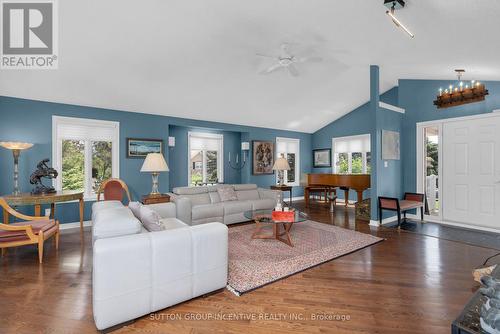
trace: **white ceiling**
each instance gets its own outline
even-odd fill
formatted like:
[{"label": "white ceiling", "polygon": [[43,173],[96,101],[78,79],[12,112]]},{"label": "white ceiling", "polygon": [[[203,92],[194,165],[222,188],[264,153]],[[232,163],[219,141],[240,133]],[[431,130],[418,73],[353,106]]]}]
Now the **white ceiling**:
[{"label": "white ceiling", "polygon": [[[59,69],[52,71],[0,71],[0,95],[206,120],[307,132],[313,132],[369,100],[369,64],[379,64],[381,69],[381,90],[385,91],[396,85],[398,78],[454,79],[453,69],[459,67],[467,69],[465,79],[500,80],[500,0],[408,0],[406,9],[395,14],[417,35],[412,39],[395,27],[386,15],[382,0],[260,0],[246,1],[224,0],[99,0],[59,1]],[[319,55],[325,59],[322,63],[299,64],[300,77],[292,77],[285,70],[263,75],[257,73],[272,64],[272,60],[256,57],[255,53],[277,53],[282,42],[298,43],[291,46],[299,53]]]}]

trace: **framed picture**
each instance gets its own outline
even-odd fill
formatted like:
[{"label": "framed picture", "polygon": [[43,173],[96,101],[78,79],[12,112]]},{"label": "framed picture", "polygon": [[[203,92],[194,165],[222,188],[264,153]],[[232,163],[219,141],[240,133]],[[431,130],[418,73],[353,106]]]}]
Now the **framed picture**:
[{"label": "framed picture", "polygon": [[155,139],[147,139],[127,138],[127,158],[144,158],[150,153],[163,153],[163,141]]},{"label": "framed picture", "polygon": [[316,168],[324,168],[331,167],[331,149],[327,148],[328,149],[314,149],[313,152],[313,167]]},{"label": "framed picture", "polygon": [[400,136],[399,132],[392,131],[386,130],[382,130],[382,160],[400,160]]},{"label": "framed picture", "polygon": [[255,175],[260,175],[273,174],[274,172],[272,168],[274,164],[274,142],[270,141],[265,141],[256,140],[252,141],[253,148],[252,152],[253,160],[252,158],[253,164],[252,173]]}]

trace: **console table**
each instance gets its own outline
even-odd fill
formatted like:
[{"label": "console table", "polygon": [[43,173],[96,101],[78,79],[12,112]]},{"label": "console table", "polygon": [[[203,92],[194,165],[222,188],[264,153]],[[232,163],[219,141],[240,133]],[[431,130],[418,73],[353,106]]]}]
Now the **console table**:
[{"label": "console table", "polygon": [[[17,195],[7,195],[3,197],[9,206],[15,206],[34,205],[35,209],[35,216],[41,216],[41,204],[51,204],[51,217],[54,218],[55,212],[55,203],[72,201],[77,200],[79,201],[80,227],[81,232],[83,236],[83,225],[84,207],[83,192],[67,190],[65,191],[59,191],[55,193],[47,194],[38,194],[24,193]],[[4,208],[3,213],[3,220],[4,224],[9,224],[9,214]]]}]

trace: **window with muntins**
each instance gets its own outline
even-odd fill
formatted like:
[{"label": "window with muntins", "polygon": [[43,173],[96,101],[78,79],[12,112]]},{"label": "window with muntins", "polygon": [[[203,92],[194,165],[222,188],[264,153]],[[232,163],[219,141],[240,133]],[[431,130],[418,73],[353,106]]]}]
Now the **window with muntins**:
[{"label": "window with muntins", "polygon": [[188,176],[188,185],[193,186],[211,184],[223,183],[223,135],[220,134],[193,132],[188,132],[188,157],[189,161]]},{"label": "window with muntins", "polygon": [[343,174],[371,174],[371,153],[370,135],[366,134],[362,135],[334,138],[332,140],[334,168],[334,173]]},{"label": "window with muntins", "polygon": [[58,171],[59,175],[53,182],[56,190],[75,190],[84,192],[84,198],[88,200],[96,199],[96,194],[102,182],[110,178],[119,178],[119,123],[117,122],[68,117],[53,116],[52,120],[53,144],[53,155],[52,159],[53,167]]}]

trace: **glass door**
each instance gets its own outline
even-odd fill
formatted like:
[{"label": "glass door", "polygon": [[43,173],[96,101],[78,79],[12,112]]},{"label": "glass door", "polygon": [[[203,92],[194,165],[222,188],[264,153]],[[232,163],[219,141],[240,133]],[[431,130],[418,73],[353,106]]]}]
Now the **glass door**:
[{"label": "glass door", "polygon": [[429,218],[440,219],[442,215],[441,176],[442,163],[441,154],[441,127],[440,123],[435,125],[429,125],[421,127],[422,135],[420,145],[421,145],[420,166],[421,166],[420,171],[421,175],[420,180],[419,190],[425,193],[427,202],[426,213]]}]

